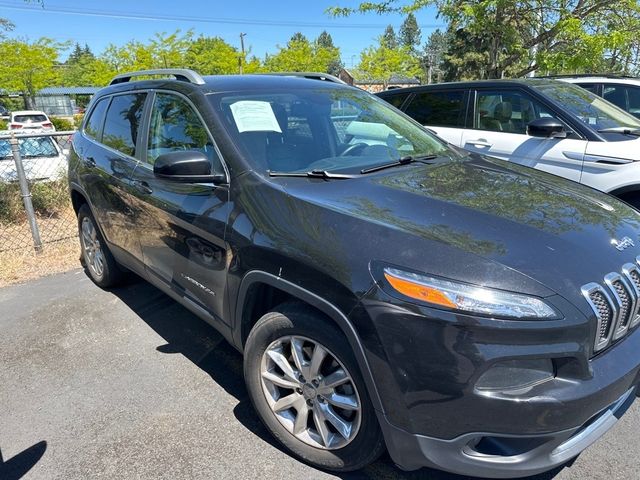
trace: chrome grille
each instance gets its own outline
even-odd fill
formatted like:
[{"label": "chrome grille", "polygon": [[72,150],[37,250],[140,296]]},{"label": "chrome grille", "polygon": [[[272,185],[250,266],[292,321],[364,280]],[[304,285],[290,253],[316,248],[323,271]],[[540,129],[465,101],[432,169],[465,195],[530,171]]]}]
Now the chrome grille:
[{"label": "chrome grille", "polygon": [[605,276],[602,283],[590,283],[582,286],[582,293],[595,314],[597,322],[596,329],[596,337],[594,343],[594,353],[599,352],[608,347],[613,342],[622,338],[632,329],[640,323],[640,268],[640,256],[636,258],[636,263],[628,263],[622,266],[621,273],[611,272]]}]

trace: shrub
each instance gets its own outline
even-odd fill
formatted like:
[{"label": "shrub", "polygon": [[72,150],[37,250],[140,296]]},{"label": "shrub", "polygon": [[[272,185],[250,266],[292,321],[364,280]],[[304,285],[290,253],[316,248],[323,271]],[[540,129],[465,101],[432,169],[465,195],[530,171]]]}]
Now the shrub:
[{"label": "shrub", "polygon": [[80,129],[84,116],[84,114],[77,114],[75,115],[74,116],[74,126],[76,130]]},{"label": "shrub", "polygon": [[8,128],[8,122],[6,120],[2,119],[0,119],[0,131],[9,129]]},{"label": "shrub", "polygon": [[[54,181],[46,182],[35,182],[30,184],[30,189],[33,207],[37,215],[44,216],[54,216],[64,211],[70,204],[70,200],[66,178]],[[0,223],[6,224],[19,222],[25,219],[24,207],[19,185],[16,181],[11,183],[0,183]]]},{"label": "shrub", "polygon": [[19,186],[17,183],[6,183],[0,182],[0,223],[5,223],[5,224],[18,222],[24,218],[24,208]]},{"label": "shrub", "polygon": [[50,119],[57,131],[68,131],[75,130],[75,128],[74,123],[64,118],[56,117],[50,117]]}]

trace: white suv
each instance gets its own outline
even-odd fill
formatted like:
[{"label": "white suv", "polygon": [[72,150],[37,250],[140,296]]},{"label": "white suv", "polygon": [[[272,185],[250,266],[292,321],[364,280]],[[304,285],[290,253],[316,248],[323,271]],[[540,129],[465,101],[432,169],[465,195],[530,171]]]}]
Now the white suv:
[{"label": "white suv", "polygon": [[468,150],[511,161],[559,175],[615,195],[640,208],[640,120],[598,96],[575,85],[550,79],[525,79],[464,82],[431,85],[386,91],[377,95],[391,103],[450,143]]},{"label": "white suv", "polygon": [[55,131],[54,125],[45,113],[41,111],[26,110],[24,111],[15,111],[10,114],[9,128],[13,130],[18,129],[45,130],[48,131]]},{"label": "white suv", "polygon": [[637,117],[640,118],[640,79],[633,77],[628,77],[609,75],[587,76],[577,75],[579,76],[563,76],[553,77],[559,80],[578,85],[602,97],[606,100],[614,104]]}]

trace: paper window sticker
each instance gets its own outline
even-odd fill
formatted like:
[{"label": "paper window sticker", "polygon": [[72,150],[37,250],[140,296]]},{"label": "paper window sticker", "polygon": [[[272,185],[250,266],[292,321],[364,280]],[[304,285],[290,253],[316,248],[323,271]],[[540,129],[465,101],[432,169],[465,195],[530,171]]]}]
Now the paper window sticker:
[{"label": "paper window sticker", "polygon": [[283,133],[276,118],[270,103],[265,101],[242,100],[233,103],[230,107],[233,117],[239,132],[272,132]]}]

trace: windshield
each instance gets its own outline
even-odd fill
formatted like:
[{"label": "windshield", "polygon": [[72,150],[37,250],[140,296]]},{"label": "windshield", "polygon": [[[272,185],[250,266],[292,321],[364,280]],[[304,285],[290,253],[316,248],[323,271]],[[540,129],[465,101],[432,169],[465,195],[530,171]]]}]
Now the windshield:
[{"label": "windshield", "polygon": [[600,130],[612,128],[628,128],[635,129],[640,128],[640,120],[621,109],[589,91],[577,86],[560,82],[551,84],[535,85],[534,87],[563,106],[567,110],[573,114],[585,123],[596,130]]},{"label": "windshield", "polygon": [[383,101],[367,93],[353,89],[324,87],[311,89],[262,91],[218,94],[210,96],[212,104],[221,114],[227,131],[256,169],[269,172],[356,171],[409,156],[416,157],[447,154],[451,152],[445,144],[427,133],[424,129],[395,111]]},{"label": "windshield", "polygon": [[[22,158],[56,157],[58,152],[51,138],[45,137],[39,137],[37,138],[22,138],[18,139],[19,150]],[[0,159],[7,159],[12,158],[11,146],[8,140],[2,139],[0,142]]]}]

